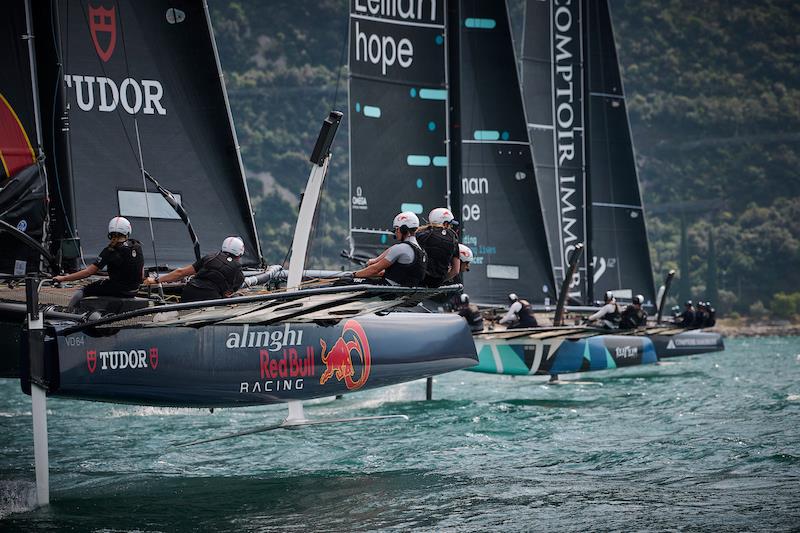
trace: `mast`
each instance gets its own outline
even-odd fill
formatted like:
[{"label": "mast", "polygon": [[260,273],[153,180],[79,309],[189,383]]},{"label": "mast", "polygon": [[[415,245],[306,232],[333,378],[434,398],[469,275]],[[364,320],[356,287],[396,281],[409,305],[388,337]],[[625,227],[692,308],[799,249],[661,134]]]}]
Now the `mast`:
[{"label": "mast", "polygon": [[585,304],[590,305],[594,303],[594,265],[592,247],[592,207],[591,200],[592,196],[591,185],[591,141],[585,142],[587,132],[591,132],[591,113],[589,107],[591,100],[591,92],[590,83],[592,66],[589,60],[589,47],[588,0],[580,0],[580,12],[581,60],[583,76],[581,78],[583,85],[583,96],[581,108],[584,137],[583,147],[584,151],[583,163],[584,167],[584,188],[585,192],[583,204],[585,228],[584,233],[585,286]]},{"label": "mast", "polygon": [[445,26],[445,42],[447,54],[446,67],[446,77],[448,96],[448,182],[450,208],[462,225],[463,232],[461,181],[462,176],[461,167],[462,148],[461,137],[460,64],[460,34],[459,30],[460,10],[460,0],[450,0],[445,3],[447,11]]}]

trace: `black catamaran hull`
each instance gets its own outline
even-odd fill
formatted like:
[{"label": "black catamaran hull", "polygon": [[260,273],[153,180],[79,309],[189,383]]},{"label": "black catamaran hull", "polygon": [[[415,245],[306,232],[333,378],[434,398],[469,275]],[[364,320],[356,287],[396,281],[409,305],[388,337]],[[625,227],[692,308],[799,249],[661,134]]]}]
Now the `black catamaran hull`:
[{"label": "black catamaran hull", "polygon": [[[156,327],[121,330],[107,336],[97,336],[84,332],[64,334],[62,327],[51,328],[46,343],[46,372],[51,378],[49,395],[89,400],[150,405],[196,407],[230,407],[267,404],[323,397],[394,384],[473,366],[476,362],[475,349],[466,323],[459,316],[425,315],[403,313],[380,317],[373,315],[344,320],[331,326],[302,323],[289,323],[273,326],[241,325],[212,325],[201,327]],[[23,381],[23,389],[29,389],[29,384]]]},{"label": "black catamaran hull", "polygon": [[725,350],[723,336],[719,333],[696,330],[685,330],[672,328],[660,333],[653,334],[647,333],[654,345],[659,359],[721,351]]}]

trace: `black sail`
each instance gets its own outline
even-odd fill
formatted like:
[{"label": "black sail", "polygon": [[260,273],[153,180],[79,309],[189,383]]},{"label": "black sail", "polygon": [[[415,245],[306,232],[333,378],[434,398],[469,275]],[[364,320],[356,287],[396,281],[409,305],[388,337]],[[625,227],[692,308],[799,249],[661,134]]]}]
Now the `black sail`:
[{"label": "black sail", "polygon": [[[539,187],[556,283],[561,283],[572,251],[577,243],[585,243],[587,235],[587,197],[584,136],[584,54],[581,28],[584,18],[581,1],[567,2],[528,0],[525,6],[525,15],[521,64],[521,74],[529,132],[533,148],[537,183]],[[576,303],[587,303],[587,260],[585,247],[584,254],[569,286],[569,298]]]},{"label": "black sail", "polygon": [[[45,150],[60,162],[56,173],[63,200],[60,207],[66,214],[66,232],[79,234],[87,264],[107,243],[107,221],[114,216],[123,215],[132,221],[134,237],[143,242],[147,263],[178,265],[194,262],[193,247],[182,222],[151,185],[146,195],[141,166],[176,195],[188,211],[205,253],[218,249],[225,236],[238,235],[245,241],[245,264],[257,263],[260,254],[240,158],[206,10],[201,0],[176,0],[166,3],[155,0],[62,0],[35,4],[37,31],[44,38],[37,51],[42,79],[46,81],[39,90],[51,109],[59,108],[53,98],[55,81],[63,81],[69,121],[63,121],[57,113],[44,116],[45,130],[54,131]],[[62,163],[58,132],[68,130],[68,162]],[[155,258],[150,236],[149,219],[155,235]]]},{"label": "black sail", "polygon": [[593,258],[593,282],[595,299],[601,299],[606,290],[630,289],[633,294],[642,293],[646,302],[655,303],[655,292],[645,222],[622,81],[620,75],[612,25],[608,5],[605,0],[588,2],[588,16],[587,33],[590,53],[588,64],[590,97],[589,102],[589,113],[591,216],[591,247]]},{"label": "black sail", "polygon": [[[38,148],[33,82],[28,40],[24,37],[28,34],[26,21],[25,2],[21,0],[13,0],[3,4],[3,12],[0,18],[0,70],[6,75],[0,76],[0,220],[32,238],[36,243],[42,243],[46,208],[46,189],[42,169],[36,163]],[[0,274],[19,274],[39,270],[38,252],[7,231],[0,231]]]},{"label": "black sail", "polygon": [[473,301],[481,303],[505,303],[507,294],[513,291],[533,302],[555,299],[553,277],[535,174],[505,2],[489,0],[462,0],[460,15],[460,122],[462,134],[462,172],[459,192],[462,200],[463,242],[471,247],[475,254],[470,273],[464,277],[466,289]]},{"label": "black sail", "polygon": [[371,257],[391,243],[390,230],[394,216],[401,211],[416,212],[423,221],[430,209],[449,205],[447,135],[448,131],[445,24],[445,2],[432,0],[417,2],[369,2],[350,0],[349,93],[351,228],[351,251],[354,255]]}]

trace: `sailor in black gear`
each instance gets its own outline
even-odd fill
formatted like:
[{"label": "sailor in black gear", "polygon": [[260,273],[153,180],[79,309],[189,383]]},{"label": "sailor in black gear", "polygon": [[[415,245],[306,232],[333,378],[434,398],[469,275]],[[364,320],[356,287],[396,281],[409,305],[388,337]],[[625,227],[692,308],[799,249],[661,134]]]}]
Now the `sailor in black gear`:
[{"label": "sailor in black gear", "polygon": [[438,287],[448,282],[460,273],[460,264],[458,242],[458,237],[450,227],[450,223],[455,219],[448,208],[436,208],[429,213],[429,225],[416,233],[417,240],[428,256],[427,272],[423,284],[428,287]]},{"label": "sailor in black gear", "polygon": [[716,322],[716,310],[712,307],[710,302],[705,302],[706,317],[704,327],[713,327]]},{"label": "sailor in black gear", "polygon": [[705,302],[700,301],[697,303],[693,325],[694,328],[701,328],[705,327],[708,318],[708,314],[706,310],[706,306]]},{"label": "sailor in black gear", "polygon": [[94,282],[76,291],[69,302],[68,309],[73,310],[77,307],[81,298],[92,296],[106,296],[124,298],[130,298],[134,297],[142,281],[143,275],[144,259],[140,242],[129,238],[132,229],[129,221],[123,217],[113,217],[109,223],[108,230],[109,245],[100,252],[95,262],[82,270],[71,274],[53,277],[53,281],[58,282],[72,281],[86,278],[94,275],[106,267],[108,274],[108,279]]},{"label": "sailor in black gear", "polygon": [[227,298],[240,289],[244,281],[241,267],[240,259],[244,252],[244,242],[238,237],[228,237],[224,241],[220,251],[203,257],[194,264],[176,269],[156,279],[152,278],[145,279],[145,284],[150,285],[165,282],[175,281],[193,275],[184,288],[182,293],[181,302],[203,301]]},{"label": "sailor in black gear", "polygon": [[426,271],[427,256],[418,243],[414,235],[419,225],[419,219],[414,213],[406,211],[399,214],[395,217],[393,225],[394,237],[401,242],[390,247],[377,257],[369,260],[365,268],[353,273],[353,278],[365,278],[382,277],[384,283],[409,287],[422,286]]},{"label": "sailor in black gear", "polygon": [[695,317],[696,313],[692,302],[693,301],[689,300],[685,302],[685,307],[683,312],[679,314],[675,317],[675,324],[686,328],[690,328],[694,327]]},{"label": "sailor in black gear", "polygon": [[479,332],[484,330],[484,323],[482,315],[477,307],[469,303],[469,296],[466,294],[460,294],[460,303],[457,309],[458,314],[464,318],[473,332]]},{"label": "sailor in black gear", "polygon": [[506,324],[508,329],[512,329],[534,327],[538,325],[530,303],[526,300],[519,298],[516,294],[512,293],[507,296],[511,304],[507,313],[499,320],[499,324]]},{"label": "sailor in black gear", "polygon": [[629,305],[621,312],[620,329],[634,329],[646,326],[647,318],[647,312],[641,307],[645,298],[641,295],[635,295],[630,306]]},{"label": "sailor in black gear", "polygon": [[591,322],[597,320],[601,320],[601,324],[607,329],[617,329],[621,318],[619,307],[614,297],[612,292],[608,291],[605,295],[605,304],[595,313],[588,317],[588,321]]}]

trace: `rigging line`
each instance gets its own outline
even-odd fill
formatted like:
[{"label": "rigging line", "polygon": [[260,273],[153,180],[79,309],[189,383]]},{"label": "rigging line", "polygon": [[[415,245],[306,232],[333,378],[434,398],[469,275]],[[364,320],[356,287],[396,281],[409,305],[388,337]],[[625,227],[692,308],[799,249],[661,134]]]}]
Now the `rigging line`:
[{"label": "rigging line", "polygon": [[[129,134],[124,119],[123,112],[119,109],[123,106],[117,106],[114,113],[118,118],[132,155],[134,159],[138,159],[137,151]],[[127,52],[126,41],[124,35],[124,30],[121,13],[121,9],[120,11],[119,22],[123,55],[125,62],[125,68],[126,76],[130,78],[130,69]],[[97,56],[97,65],[102,72],[104,77],[108,77],[108,73],[106,71],[104,62]],[[82,3],[80,3],[86,24],[89,25],[88,15]]]},{"label": "rigging line", "polygon": [[[146,177],[144,168],[141,141],[138,125],[137,113],[132,115],[136,140],[136,145],[138,152],[138,162],[142,180],[148,221],[153,252],[153,257],[156,268],[156,276],[158,276],[157,271],[158,263],[155,238],[151,213],[149,202],[149,195]],[[120,15],[119,20],[121,41],[126,74],[129,79],[131,76],[129,60],[127,50],[121,6],[117,3]],[[121,117],[120,110],[117,113],[123,125],[123,129],[130,145],[130,139]],[[164,298],[163,288],[160,282],[158,286],[160,298]],[[86,15],[85,9],[83,14]]]},{"label": "rigging line", "polygon": [[[157,255],[155,241],[152,219],[150,210],[149,199],[143,161],[138,125],[138,121],[134,116],[134,126],[136,134],[136,138],[139,151],[139,161],[141,174],[145,195],[145,200],[150,232],[155,264],[158,267]],[[163,288],[160,281],[158,285],[160,297],[164,298]],[[158,276],[157,269],[156,270],[156,276]]]},{"label": "rigging line", "polygon": [[[56,38],[56,27],[60,27],[60,14],[57,0],[51,3],[55,7],[51,12],[50,20],[51,32],[55,54],[57,59],[58,68],[56,74],[51,122],[51,126],[54,178],[58,192],[59,200],[62,211],[64,223],[71,239],[79,239],[77,231],[77,227],[73,228],[66,214],[67,212],[58,169],[56,147],[56,117],[58,102],[58,91],[64,79],[65,63],[60,40]],[[86,268],[82,245],[79,244],[78,250],[82,266]],[[72,161],[71,146],[71,142],[67,144],[67,156],[71,166]]]}]

